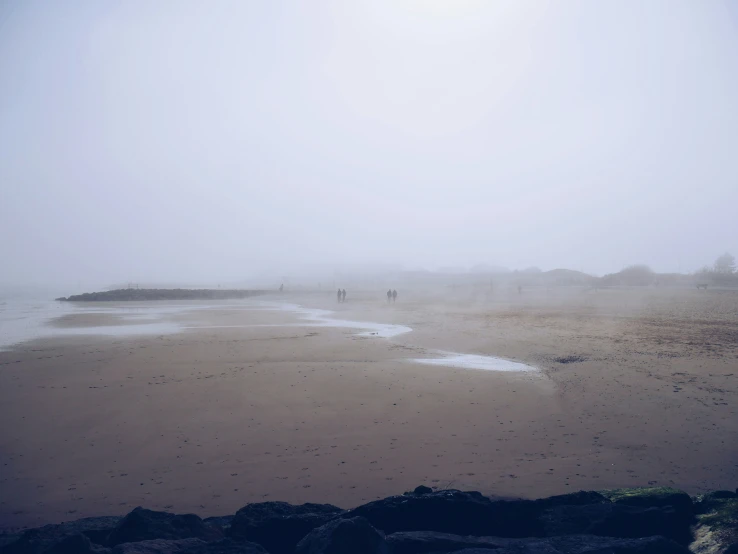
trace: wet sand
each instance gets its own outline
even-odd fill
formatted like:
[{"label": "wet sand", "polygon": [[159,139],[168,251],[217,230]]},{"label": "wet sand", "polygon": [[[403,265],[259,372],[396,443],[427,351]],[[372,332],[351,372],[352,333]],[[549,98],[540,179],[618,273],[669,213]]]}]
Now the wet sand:
[{"label": "wet sand", "polygon": [[79,314],[68,314],[55,318],[49,322],[50,326],[63,329],[88,328],[104,326],[135,325],[138,323],[135,319],[119,315],[107,313],[81,313]]},{"label": "wet sand", "polygon": [[[738,294],[720,291],[527,291],[522,295],[478,291],[446,296],[402,294],[394,306],[383,302],[382,293],[350,294],[347,304],[336,304],[333,295],[282,296],[285,301],[337,311],[328,318],[404,325],[413,329],[387,338],[366,334],[368,330],[322,326],[288,311],[250,311],[218,307],[173,313],[168,319],[180,332],[147,336],[59,336],[26,343],[0,355],[0,457],[0,526],[38,525],[93,515],[123,513],[137,506],[208,515],[229,514],[250,501],[271,500],[331,502],[346,507],[422,485],[479,490],[490,495],[535,497],[577,490],[653,484],[678,486],[688,491],[736,487],[738,475]],[[536,367],[539,371],[484,371],[412,362],[418,358],[439,358],[439,351],[505,358]]]}]

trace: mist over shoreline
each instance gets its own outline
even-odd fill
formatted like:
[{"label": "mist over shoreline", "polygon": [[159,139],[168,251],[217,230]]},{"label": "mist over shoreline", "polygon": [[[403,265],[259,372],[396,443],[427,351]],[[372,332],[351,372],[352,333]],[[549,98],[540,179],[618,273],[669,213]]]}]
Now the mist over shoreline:
[{"label": "mist over shoreline", "polygon": [[554,4],[542,9],[536,0],[485,2],[358,1],[350,5],[329,1],[313,5],[228,3],[213,11],[197,1],[186,0],[176,5],[147,3],[46,5],[31,1],[0,8],[0,73],[6,86],[0,102],[0,237],[1,283],[71,284],[86,289],[123,282],[210,284],[256,278],[262,273],[325,279],[323,267],[392,266],[408,271],[498,264],[514,270],[565,268],[600,276],[643,262],[659,273],[691,273],[727,251],[736,251],[738,84],[734,53],[738,50],[738,11],[733,3],[656,0],[640,6],[636,18],[630,6],[616,1]]}]

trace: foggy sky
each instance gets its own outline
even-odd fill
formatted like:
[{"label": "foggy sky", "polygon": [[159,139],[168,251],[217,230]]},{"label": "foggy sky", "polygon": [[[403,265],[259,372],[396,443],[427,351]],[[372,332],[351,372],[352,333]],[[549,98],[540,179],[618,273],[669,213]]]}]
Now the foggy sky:
[{"label": "foggy sky", "polygon": [[568,268],[603,274],[633,263],[648,263],[657,271],[691,271],[711,262],[726,249],[738,254],[738,2],[714,0],[577,1],[391,0],[288,2],[159,0],[47,2],[12,0],[0,3],[0,283],[91,281],[237,279],[259,268],[328,263],[401,263],[408,268],[490,264]]}]

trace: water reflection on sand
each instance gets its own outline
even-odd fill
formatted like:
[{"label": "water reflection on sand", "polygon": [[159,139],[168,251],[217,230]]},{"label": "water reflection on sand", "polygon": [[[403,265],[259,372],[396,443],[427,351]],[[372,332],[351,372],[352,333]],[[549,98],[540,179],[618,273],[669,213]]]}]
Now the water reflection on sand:
[{"label": "water reflection on sand", "polygon": [[462,354],[450,352],[441,352],[442,357],[436,358],[416,358],[411,361],[422,364],[437,365],[467,369],[472,369],[493,371],[516,372],[521,372],[537,371],[537,368],[518,362],[498,357],[467,354]]},{"label": "water reflection on sand", "polygon": [[[267,327],[314,327],[355,329],[357,336],[384,338],[392,338],[412,331],[411,327],[396,324],[339,319],[332,310],[307,308],[297,304],[259,300],[245,300],[232,302],[199,304],[195,303],[141,303],[105,305],[97,304],[87,305],[47,302],[13,306],[3,305],[0,329],[0,349],[25,341],[39,338],[59,336],[97,336],[116,337],[172,334],[186,330]],[[227,325],[187,325],[174,319],[178,314],[193,313],[205,310],[230,311],[267,311],[288,312],[297,316],[297,321],[290,323]],[[496,357],[439,351],[440,356],[433,358],[415,358],[410,361],[422,364],[495,371],[536,371],[536,368],[518,362]],[[98,325],[89,325],[91,313],[106,323]]]}]

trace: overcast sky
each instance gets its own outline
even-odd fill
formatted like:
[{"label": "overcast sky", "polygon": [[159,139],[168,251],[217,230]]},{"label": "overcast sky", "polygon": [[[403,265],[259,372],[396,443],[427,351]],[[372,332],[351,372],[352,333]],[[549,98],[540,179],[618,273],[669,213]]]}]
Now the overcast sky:
[{"label": "overcast sky", "polygon": [[660,271],[694,271],[728,249],[738,255],[738,2],[729,0],[497,1],[489,0],[237,1],[62,1],[7,0],[0,3],[0,282],[15,282],[237,279],[262,267],[290,267],[304,263],[403,263],[408,268],[489,263],[512,267],[566,267],[601,274],[641,261]]}]

